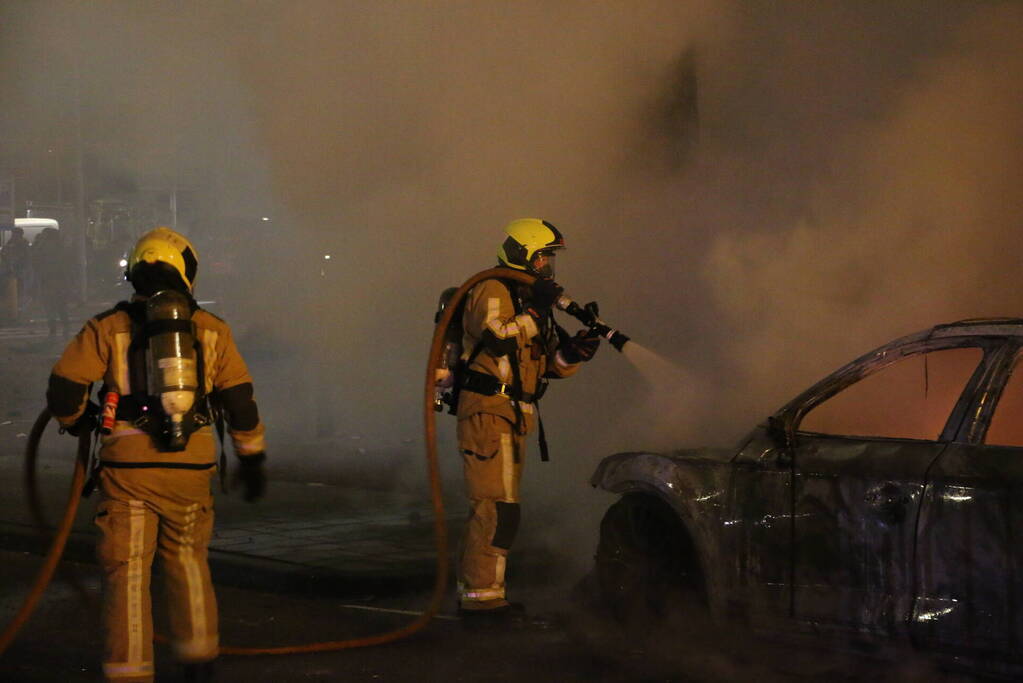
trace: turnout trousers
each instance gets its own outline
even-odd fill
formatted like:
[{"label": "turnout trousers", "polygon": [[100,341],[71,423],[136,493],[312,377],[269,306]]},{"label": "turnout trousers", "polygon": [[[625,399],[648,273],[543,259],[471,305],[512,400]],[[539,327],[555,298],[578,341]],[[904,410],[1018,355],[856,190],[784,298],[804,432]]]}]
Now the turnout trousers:
[{"label": "turnout trousers", "polygon": [[469,516],[462,542],[458,576],[460,605],[462,609],[490,609],[506,606],[505,585],[506,558],[517,533],[520,519],[519,488],[523,466],[524,438],[506,418],[486,413],[478,413],[458,421],[457,434],[470,506]]},{"label": "turnout trousers", "polygon": [[107,680],[122,683],[151,683],[154,677],[152,607],[150,592],[151,564],[157,552],[162,563],[172,646],[178,658],[189,663],[214,659],[219,649],[217,607],[206,556],[213,526],[213,501],[210,489],[211,476],[217,469],[182,469],[157,467],[127,468],[105,466],[100,471],[101,500],[94,520],[100,532],[98,555],[104,574],[102,617],[105,631],[104,673]]}]

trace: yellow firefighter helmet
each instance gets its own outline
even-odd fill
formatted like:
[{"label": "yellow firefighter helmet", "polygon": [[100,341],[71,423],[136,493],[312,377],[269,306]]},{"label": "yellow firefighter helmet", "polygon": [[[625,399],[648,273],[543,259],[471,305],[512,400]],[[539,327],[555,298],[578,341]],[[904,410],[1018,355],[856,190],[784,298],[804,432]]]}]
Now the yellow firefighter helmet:
[{"label": "yellow firefighter helmet", "polygon": [[533,260],[538,253],[552,255],[554,251],[565,247],[564,238],[555,226],[545,220],[533,218],[516,219],[505,227],[507,237],[498,250],[497,256],[500,263],[509,267],[529,272],[536,272],[533,266]]},{"label": "yellow firefighter helmet", "polygon": [[175,270],[181,277],[188,290],[192,290],[197,271],[198,263],[197,253],[191,243],[183,236],[167,227],[162,226],[149,231],[139,238],[128,261],[127,276],[130,281],[136,266],[144,263],[148,264],[165,263]]}]

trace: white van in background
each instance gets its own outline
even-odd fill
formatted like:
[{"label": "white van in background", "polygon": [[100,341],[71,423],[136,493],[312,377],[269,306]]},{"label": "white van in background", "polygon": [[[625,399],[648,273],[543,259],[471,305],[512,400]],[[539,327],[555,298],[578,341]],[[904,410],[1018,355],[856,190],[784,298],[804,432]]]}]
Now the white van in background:
[{"label": "white van in background", "polygon": [[14,218],[14,226],[6,226],[0,229],[0,248],[10,239],[12,232],[12,228],[20,228],[23,230],[25,239],[31,244],[35,239],[44,229],[49,228],[59,229],[59,224],[57,220],[46,218]]}]

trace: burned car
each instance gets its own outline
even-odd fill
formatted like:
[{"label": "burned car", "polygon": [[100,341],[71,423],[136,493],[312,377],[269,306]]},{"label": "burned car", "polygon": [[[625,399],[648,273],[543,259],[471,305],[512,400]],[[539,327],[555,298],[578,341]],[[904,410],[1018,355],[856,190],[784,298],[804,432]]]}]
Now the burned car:
[{"label": "burned car", "polygon": [[638,604],[657,605],[668,590],[683,585],[698,594],[715,617],[737,617],[756,628],[845,635],[859,642],[892,638],[969,663],[997,661],[1016,671],[1023,654],[1023,369],[1023,319],[983,319],[946,324],[893,341],[849,363],[792,400],[756,428],[734,449],[683,450],[669,453],[620,453],[603,459],[592,479],[593,486],[621,495],[602,520],[595,572],[605,602],[616,608]]}]

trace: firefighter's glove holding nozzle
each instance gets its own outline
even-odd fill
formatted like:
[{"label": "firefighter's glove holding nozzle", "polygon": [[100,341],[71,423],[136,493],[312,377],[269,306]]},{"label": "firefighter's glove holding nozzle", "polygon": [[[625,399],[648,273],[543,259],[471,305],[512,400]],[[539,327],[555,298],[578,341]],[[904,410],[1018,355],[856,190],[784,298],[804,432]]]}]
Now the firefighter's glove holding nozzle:
[{"label": "firefighter's glove holding nozzle", "polygon": [[266,458],[266,454],[262,452],[238,457],[238,466],[236,478],[243,488],[243,499],[247,502],[254,502],[259,499],[265,494],[267,482],[263,464]]},{"label": "firefighter's glove holding nozzle", "polygon": [[560,286],[551,278],[539,278],[532,284],[532,298],[530,304],[530,313],[537,318],[542,317],[547,314],[563,292],[564,288]]},{"label": "firefighter's glove holding nozzle", "polygon": [[599,348],[600,338],[598,334],[591,330],[580,330],[575,336],[567,338],[560,346],[559,349],[565,361],[570,364],[574,364],[591,360]]},{"label": "firefighter's glove holding nozzle", "polygon": [[88,433],[94,431],[99,424],[100,408],[97,404],[91,401],[87,401],[82,415],[71,425],[61,430],[75,437],[77,437],[84,433]]}]

